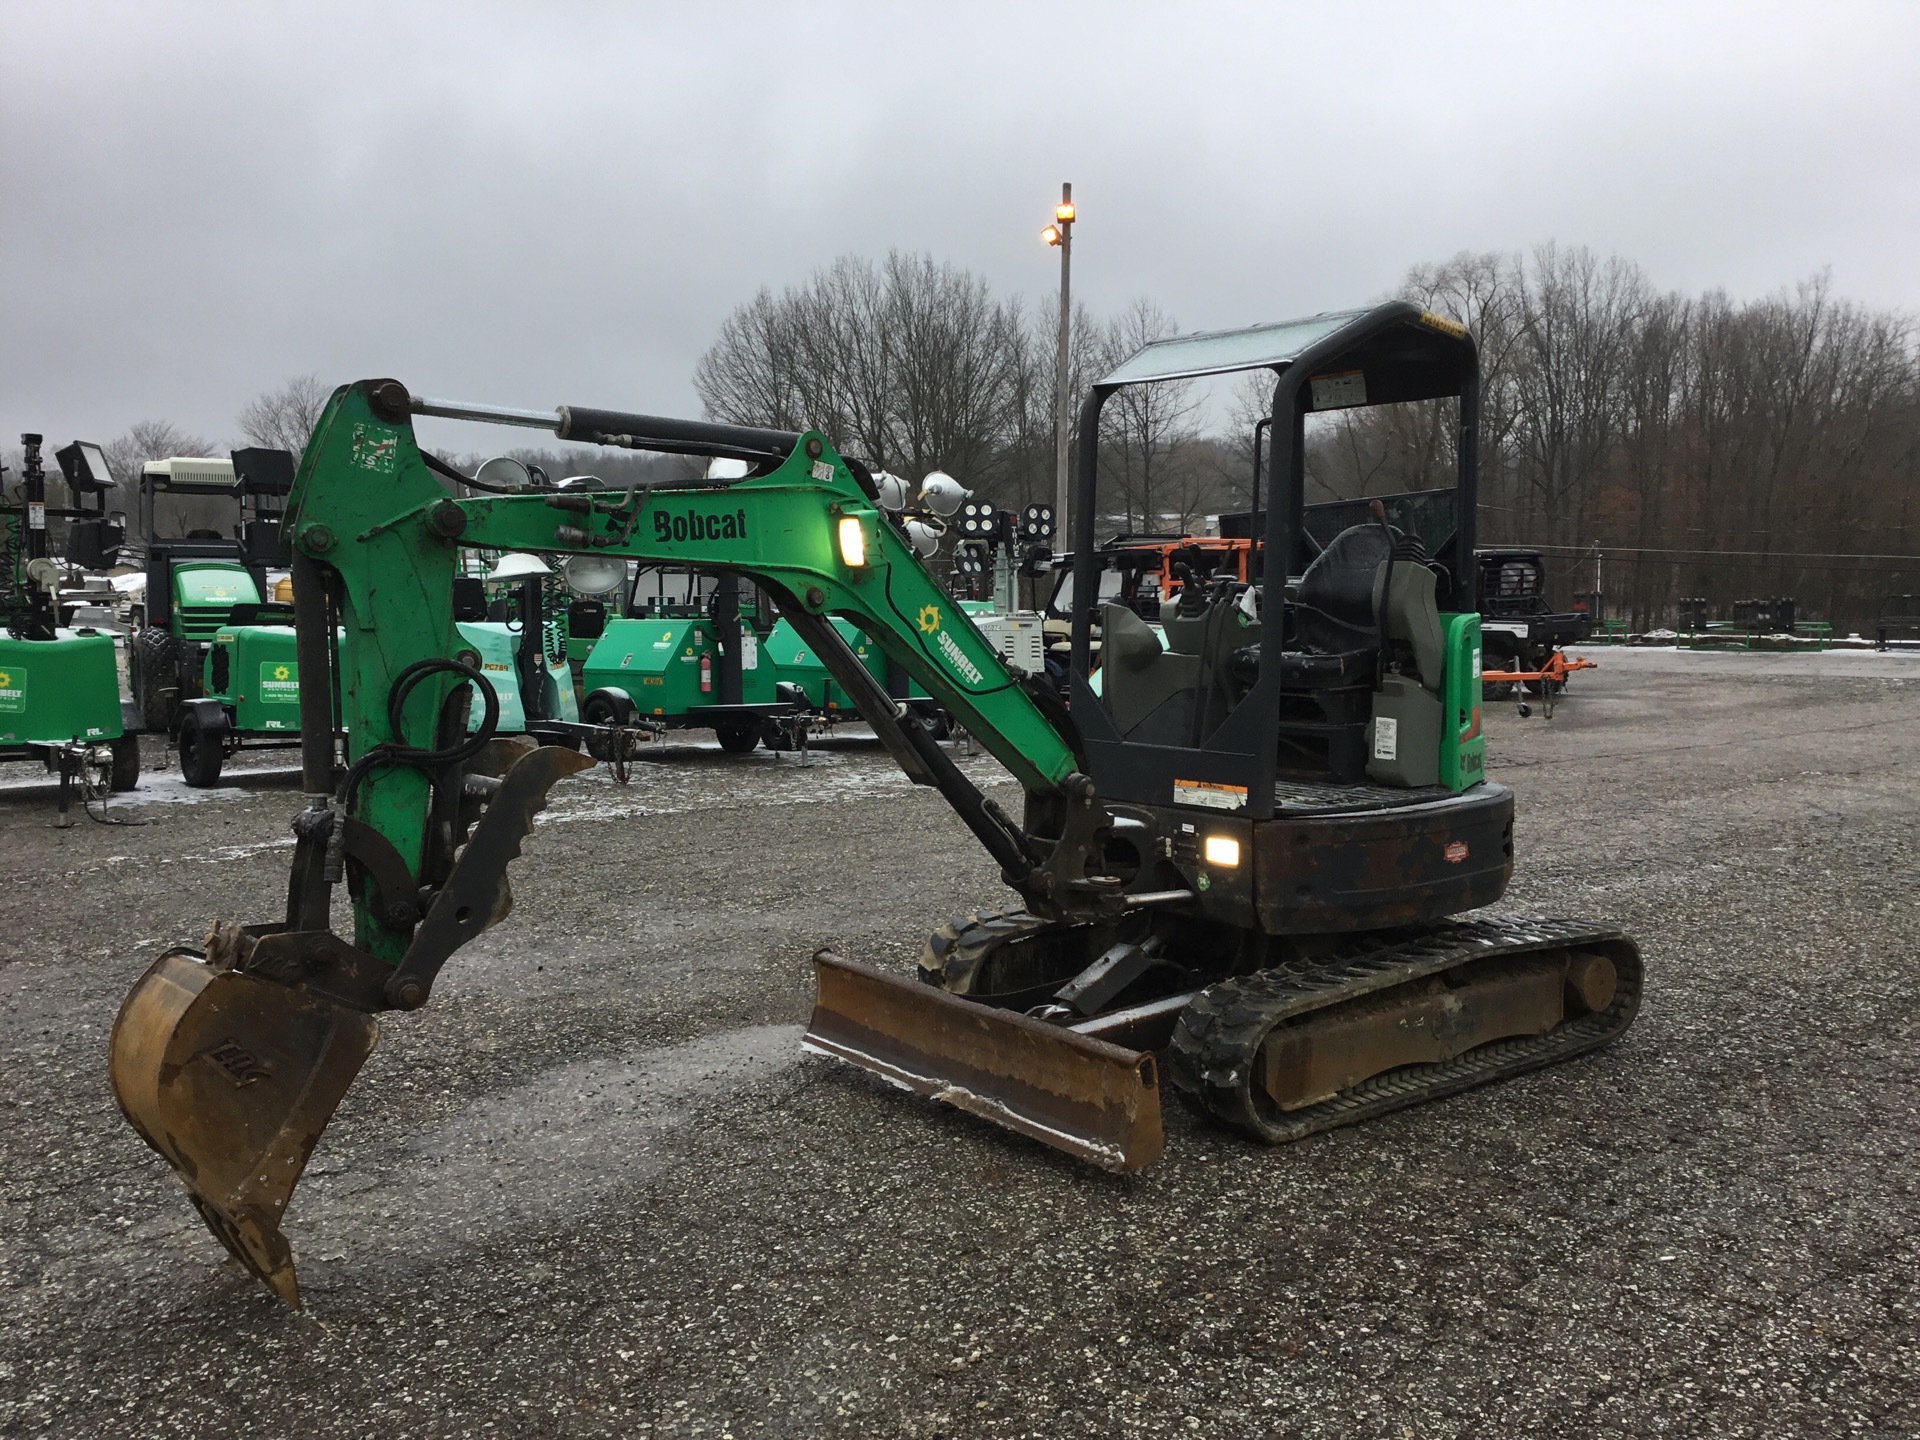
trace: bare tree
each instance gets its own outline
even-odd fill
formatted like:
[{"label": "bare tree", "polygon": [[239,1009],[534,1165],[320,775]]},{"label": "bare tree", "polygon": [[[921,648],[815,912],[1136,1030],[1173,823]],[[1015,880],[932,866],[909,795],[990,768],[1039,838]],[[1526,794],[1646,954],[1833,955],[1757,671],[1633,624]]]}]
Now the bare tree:
[{"label": "bare tree", "polygon": [[811,399],[799,359],[799,326],[792,295],[778,298],[764,286],[750,301],[736,309],[723,323],[719,335],[697,363],[692,382],[710,419],[796,431],[809,425],[806,410]]},{"label": "bare tree", "polygon": [[[1055,432],[1057,401],[1055,388],[1058,345],[1057,310],[1042,306],[1013,337],[1015,368],[1012,384],[1009,433],[1003,463],[1005,480],[999,492],[1005,503],[1020,506],[1036,501],[1052,504],[1055,494],[1056,466]],[[1077,429],[1078,399],[1090,388],[1101,355],[1104,327],[1082,303],[1074,306],[1067,371],[1070,416],[1069,453],[1073,455],[1073,429]],[[1065,543],[1065,537],[1056,537],[1056,547]]]},{"label": "bare tree", "polygon": [[[110,471],[128,499],[131,514],[133,499],[140,494],[141,475],[147,461],[176,457],[206,457],[217,449],[212,441],[184,431],[170,422],[151,420],[135,423],[127,432],[102,447]],[[136,523],[141,527],[152,525],[161,533],[182,533],[195,528],[209,528],[230,522],[231,517],[211,514],[213,508],[206,501],[184,496],[157,496],[157,513],[147,514],[143,506]]]},{"label": "bare tree", "polygon": [[313,373],[291,377],[278,388],[261,393],[243,407],[236,418],[241,433],[252,445],[290,451],[297,459],[303,452],[332,392]]},{"label": "bare tree", "polygon": [[[1178,447],[1195,436],[1198,405],[1190,381],[1164,381],[1119,389],[1108,402],[1102,414],[1104,468],[1116,476],[1128,527],[1152,530],[1161,517],[1161,508],[1176,478],[1170,464]],[[1102,370],[1113,368],[1150,342],[1177,334],[1177,323],[1150,300],[1138,298],[1105,328]],[[1156,482],[1164,489],[1156,498]]]},{"label": "bare tree", "polygon": [[214,443],[202,437],[194,435],[167,421],[147,420],[135,424],[124,434],[102,447],[109,468],[118,484],[130,490],[136,489],[146,461],[177,456],[208,456],[215,450]]},{"label": "bare tree", "polygon": [[1254,483],[1264,485],[1270,473],[1270,435],[1261,439],[1259,475],[1255,474],[1255,427],[1270,417],[1277,373],[1264,369],[1243,374],[1234,381],[1226,405],[1226,434],[1204,451],[1204,461],[1211,470],[1211,488],[1224,508],[1251,511],[1258,501]]},{"label": "bare tree", "polygon": [[765,290],[729,318],[695,370],[695,386],[709,415],[737,422],[823,430],[872,463],[914,477],[944,467],[972,486],[990,486],[1003,477],[1010,433],[1015,429],[1025,325],[1018,302],[999,302],[981,278],[928,257],[895,252],[882,264],[846,256],[778,296]]},{"label": "bare tree", "polygon": [[1527,462],[1526,474],[1539,502],[1546,539],[1566,543],[1619,437],[1627,361],[1641,315],[1652,295],[1640,269],[1616,256],[1604,261],[1582,246],[1565,250],[1549,243],[1536,249],[1522,301],[1523,333],[1515,376],[1519,443]]},{"label": "bare tree", "polygon": [[968,485],[982,485],[991,479],[999,443],[1009,426],[1014,377],[1013,348],[1020,326],[1018,312],[994,301],[984,280],[950,266],[937,266],[926,256],[909,257],[891,253],[886,264],[886,338],[894,383],[895,453],[914,475],[945,467]]}]

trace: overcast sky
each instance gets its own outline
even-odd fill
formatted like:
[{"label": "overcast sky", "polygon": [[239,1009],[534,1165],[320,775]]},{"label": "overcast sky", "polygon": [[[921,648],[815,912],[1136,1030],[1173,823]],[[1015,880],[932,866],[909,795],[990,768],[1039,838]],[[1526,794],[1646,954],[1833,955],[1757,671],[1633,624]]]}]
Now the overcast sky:
[{"label": "overcast sky", "polygon": [[[1058,259],[1038,238],[1063,179],[1076,187],[1075,295],[1100,312],[1149,295],[1190,330],[1277,319],[1382,297],[1413,262],[1555,239],[1634,257],[1662,287],[1762,295],[1827,266],[1843,296],[1920,312],[1920,4],[1488,4],[834,5],[128,4],[0,0],[0,434],[108,440],[139,419],[162,418],[225,441],[245,400],[293,374],[398,376],[418,393],[531,407],[568,403],[695,414],[691,369],[726,314],[760,286],[792,283],[841,253],[923,250],[1048,305]],[[482,450],[483,434],[446,428],[430,438]]]}]

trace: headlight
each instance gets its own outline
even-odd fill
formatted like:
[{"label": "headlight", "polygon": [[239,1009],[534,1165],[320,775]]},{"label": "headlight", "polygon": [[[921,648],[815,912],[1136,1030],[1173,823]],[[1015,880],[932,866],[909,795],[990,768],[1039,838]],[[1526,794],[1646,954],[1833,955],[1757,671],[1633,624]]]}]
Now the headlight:
[{"label": "headlight", "polygon": [[848,515],[841,518],[838,525],[838,536],[841,555],[844,563],[851,568],[860,568],[866,565],[866,545],[864,528],[860,516]]},{"label": "headlight", "polygon": [[1206,836],[1203,848],[1204,858],[1208,864],[1225,868],[1237,868],[1241,859],[1241,846],[1238,839],[1232,836],[1215,834]]}]

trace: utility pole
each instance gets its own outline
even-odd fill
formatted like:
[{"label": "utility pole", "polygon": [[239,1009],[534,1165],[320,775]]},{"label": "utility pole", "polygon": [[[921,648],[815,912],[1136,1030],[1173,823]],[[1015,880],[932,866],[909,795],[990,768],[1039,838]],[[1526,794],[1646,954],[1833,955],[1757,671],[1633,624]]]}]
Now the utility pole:
[{"label": "utility pole", "polygon": [[1061,268],[1055,386],[1056,390],[1056,488],[1054,510],[1054,535],[1066,538],[1070,482],[1070,442],[1072,397],[1069,392],[1071,235],[1076,213],[1072,200],[1070,183],[1063,183],[1060,203],[1055,210],[1055,222],[1043,229],[1043,240],[1060,250]]}]

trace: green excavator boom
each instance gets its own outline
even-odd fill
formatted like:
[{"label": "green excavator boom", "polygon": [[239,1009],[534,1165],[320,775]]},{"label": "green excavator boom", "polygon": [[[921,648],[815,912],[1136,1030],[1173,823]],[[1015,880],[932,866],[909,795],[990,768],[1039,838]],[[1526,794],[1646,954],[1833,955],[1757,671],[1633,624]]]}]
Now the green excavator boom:
[{"label": "green excavator boom", "polygon": [[[130,993],[114,1031],[111,1078],[126,1116],[181,1175],[216,1236],[289,1302],[298,1304],[292,1258],[278,1219],[320,1132],[375,1041],[375,1012],[419,1008],[451,953],[509,912],[508,869],[554,781],[593,762],[565,749],[467,731],[474,692],[491,701],[478,659],[454,622],[452,595],[459,547],[597,555],[740,573],[771,594],[914,781],[938,788],[1036,914],[1065,918],[1111,914],[1122,899],[1097,866],[1104,814],[1079,767],[1071,723],[1044,684],[1014,673],[930,574],[877,503],[864,473],[817,433],[791,435],[572,409],[537,417],[563,437],[697,454],[745,452],[756,464],[744,480],[458,497],[453,473],[416,443],[413,414],[520,415],[418,400],[390,379],[347,385],[334,394],[305,451],[285,517],[294,552],[305,790],[285,919],[264,925],[215,924],[204,955],[170,951]],[[1017,821],[980,792],[905,707],[895,704],[830,623],[850,619],[983,743],[1027,791],[1026,815]],[[851,1012],[815,1017],[823,1037],[862,1023],[862,989],[836,975]],[[329,929],[330,895],[344,881],[353,905],[351,942]],[[1123,1064],[1110,1080],[1138,1112],[1140,1078]],[[1084,1102],[1103,1115],[1114,1109],[1096,1081]],[[894,1003],[884,979],[874,980],[874,1003]]]}]

